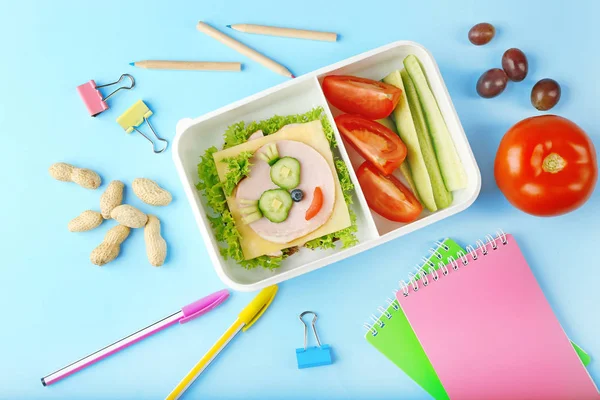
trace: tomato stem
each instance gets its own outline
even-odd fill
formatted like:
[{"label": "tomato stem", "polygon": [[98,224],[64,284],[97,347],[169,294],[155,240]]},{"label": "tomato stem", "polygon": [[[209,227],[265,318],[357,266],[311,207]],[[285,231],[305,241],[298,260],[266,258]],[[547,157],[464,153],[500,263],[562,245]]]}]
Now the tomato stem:
[{"label": "tomato stem", "polygon": [[551,153],[545,157],[542,164],[542,169],[546,172],[553,174],[557,173],[563,170],[567,164],[566,160],[556,153]]}]

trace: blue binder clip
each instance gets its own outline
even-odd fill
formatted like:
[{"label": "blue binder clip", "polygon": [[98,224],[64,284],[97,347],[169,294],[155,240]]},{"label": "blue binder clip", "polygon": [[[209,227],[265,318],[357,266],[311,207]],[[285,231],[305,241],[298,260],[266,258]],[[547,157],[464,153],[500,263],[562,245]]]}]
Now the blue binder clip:
[{"label": "blue binder clip", "polygon": [[[296,349],[296,353],[298,368],[299,369],[328,365],[332,364],[331,346],[325,344],[321,345],[317,332],[316,327],[317,314],[311,311],[305,311],[298,316],[304,327],[304,348],[300,348]],[[311,324],[318,346],[308,347],[308,327],[302,317],[307,314],[313,314],[314,316]]]}]

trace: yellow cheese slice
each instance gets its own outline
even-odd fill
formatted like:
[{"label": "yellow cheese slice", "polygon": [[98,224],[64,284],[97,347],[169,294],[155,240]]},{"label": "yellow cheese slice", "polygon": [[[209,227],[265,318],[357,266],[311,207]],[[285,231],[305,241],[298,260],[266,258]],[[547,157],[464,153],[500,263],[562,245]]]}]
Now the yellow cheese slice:
[{"label": "yellow cheese slice", "polygon": [[225,158],[236,156],[245,150],[253,153],[258,149],[266,144],[281,140],[295,140],[306,144],[312,147],[322,155],[328,163],[334,178],[336,189],[336,200],[330,219],[319,228],[307,235],[288,243],[281,244],[268,241],[259,236],[247,225],[242,222],[242,216],[236,203],[234,196],[228,197],[227,202],[240,235],[240,242],[243,254],[246,260],[255,258],[262,255],[274,253],[280,250],[295,246],[301,246],[308,241],[349,227],[351,222],[347,204],[344,200],[342,191],[335,167],[333,157],[328,140],[325,136],[321,122],[317,120],[307,123],[287,125],[277,132],[218,152],[213,154],[220,180],[224,181],[227,170],[227,163],[221,161]]}]

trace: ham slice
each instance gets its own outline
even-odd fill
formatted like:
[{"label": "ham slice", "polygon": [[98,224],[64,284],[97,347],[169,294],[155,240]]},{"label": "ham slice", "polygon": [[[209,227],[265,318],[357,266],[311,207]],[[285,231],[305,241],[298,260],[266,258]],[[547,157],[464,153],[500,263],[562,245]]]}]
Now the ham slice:
[{"label": "ham slice", "polygon": [[264,136],[262,130],[259,130],[255,132],[248,138],[248,141],[253,140],[260,138],[262,138]]},{"label": "ham slice", "polygon": [[[287,243],[313,232],[328,221],[334,208],[336,190],[333,172],[324,157],[313,148],[301,142],[289,140],[275,141],[280,157],[288,156],[296,158],[300,163],[301,168],[300,183],[297,189],[303,190],[304,198],[299,202],[294,202],[291,208],[287,219],[280,223],[274,223],[263,217],[249,225],[258,235],[266,240],[276,243]],[[257,153],[265,151],[266,145],[257,150],[251,160],[252,165],[249,176],[239,183],[236,192],[236,199],[240,208],[239,199],[258,200],[265,190],[279,188],[270,180],[270,165],[257,157]],[[305,217],[306,212],[312,202],[314,191],[317,186],[321,188],[323,195],[323,205],[317,215],[307,222]]]}]

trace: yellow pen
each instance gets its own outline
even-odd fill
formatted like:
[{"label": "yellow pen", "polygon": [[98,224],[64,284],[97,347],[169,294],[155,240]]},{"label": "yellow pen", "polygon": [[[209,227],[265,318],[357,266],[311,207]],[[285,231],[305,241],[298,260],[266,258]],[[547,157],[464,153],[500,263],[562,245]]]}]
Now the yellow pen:
[{"label": "yellow pen", "polygon": [[166,398],[166,400],[175,400],[179,398],[195,380],[240,331],[245,331],[251,327],[262,315],[272,302],[279,288],[275,285],[261,290],[257,296],[241,311],[236,320],[217,341],[202,358],[178,384]]}]

